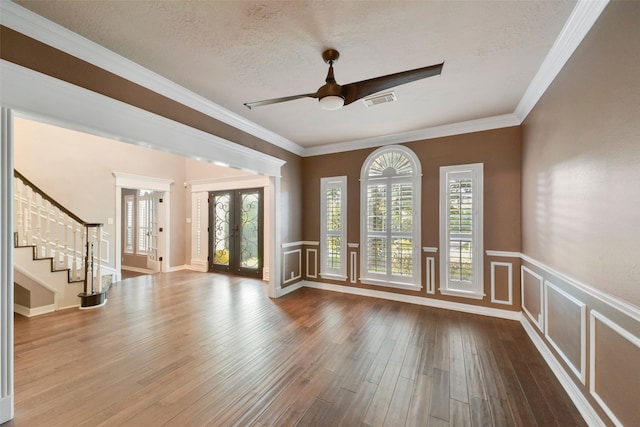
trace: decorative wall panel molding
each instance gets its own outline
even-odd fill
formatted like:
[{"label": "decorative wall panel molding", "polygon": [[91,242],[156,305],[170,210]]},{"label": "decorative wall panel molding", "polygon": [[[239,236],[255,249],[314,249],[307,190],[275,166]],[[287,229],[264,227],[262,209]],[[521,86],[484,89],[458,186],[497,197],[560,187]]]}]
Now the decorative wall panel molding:
[{"label": "decorative wall panel molding", "polygon": [[[499,304],[512,305],[513,301],[513,267],[512,263],[508,262],[498,262],[492,261],[490,265],[491,265],[491,302]],[[497,284],[497,278],[496,269],[499,268],[507,268],[507,284]],[[507,290],[507,299],[501,299],[497,297],[497,288],[501,288],[506,286]]]},{"label": "decorative wall panel molding", "polygon": [[426,290],[427,294],[435,294],[435,257],[426,257],[425,263],[426,281]]},{"label": "decorative wall panel molding", "polygon": [[352,283],[356,283],[357,281],[357,259],[358,259],[356,251],[352,251],[351,253],[350,251],[350,282]]},{"label": "decorative wall panel molding", "polygon": [[525,266],[521,266],[522,310],[529,316],[537,327],[543,332],[543,323],[544,309],[543,298],[544,294],[543,289],[543,277]]},{"label": "decorative wall panel molding", "polygon": [[[302,272],[302,249],[294,249],[296,250],[287,251],[283,253],[283,278],[282,283],[285,284],[296,281],[301,278]],[[297,258],[297,271],[291,268],[291,265],[295,265],[296,260]]]},{"label": "decorative wall panel molding", "polygon": [[640,426],[640,408],[638,404],[638,387],[640,383],[640,338],[606,316],[595,310],[590,310],[590,335],[589,392],[611,419],[616,426]]},{"label": "decorative wall panel molding", "polygon": [[586,304],[561,289],[547,280],[545,284],[545,329],[545,337],[580,381],[584,384],[586,383]]},{"label": "decorative wall panel molding", "polygon": [[306,251],[306,277],[311,278],[317,278],[318,266],[317,249],[307,248]]}]

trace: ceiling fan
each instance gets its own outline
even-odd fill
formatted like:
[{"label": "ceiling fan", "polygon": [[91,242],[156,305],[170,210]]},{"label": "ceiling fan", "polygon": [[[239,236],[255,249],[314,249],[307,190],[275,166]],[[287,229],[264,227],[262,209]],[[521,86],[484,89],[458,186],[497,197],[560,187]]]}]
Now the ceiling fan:
[{"label": "ceiling fan", "polygon": [[329,70],[324,84],[316,92],[247,103],[243,104],[250,109],[256,107],[295,100],[302,98],[317,98],[322,108],[328,110],[335,110],[352,103],[369,95],[397,86],[441,74],[444,63],[429,66],[387,75],[339,86],[334,77],[333,64],[339,57],[339,51],[332,49],[328,49],[323,52],[322,56],[325,62],[329,64]]}]

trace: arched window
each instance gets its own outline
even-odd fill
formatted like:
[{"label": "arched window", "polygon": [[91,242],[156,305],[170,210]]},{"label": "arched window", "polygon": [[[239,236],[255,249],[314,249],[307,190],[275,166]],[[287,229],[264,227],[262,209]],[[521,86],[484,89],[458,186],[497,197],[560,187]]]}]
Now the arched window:
[{"label": "arched window", "polygon": [[413,289],[421,289],[420,270],[420,199],[421,167],[416,155],[409,149],[403,146],[387,146],[377,150],[368,157],[363,165],[361,173],[361,283]]}]

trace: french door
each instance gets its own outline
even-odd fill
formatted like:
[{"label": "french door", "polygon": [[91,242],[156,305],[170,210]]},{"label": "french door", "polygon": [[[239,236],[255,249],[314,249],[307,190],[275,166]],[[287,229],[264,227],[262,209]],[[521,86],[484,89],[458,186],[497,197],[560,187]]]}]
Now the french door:
[{"label": "french door", "polygon": [[209,271],[226,272],[238,275],[262,278],[263,260],[263,188],[217,191],[209,192]]},{"label": "french door", "polygon": [[147,241],[147,268],[157,272],[161,271],[161,264],[158,247],[159,241],[160,221],[159,216],[161,213],[160,204],[162,201],[162,192],[152,192],[149,198],[147,222],[148,226]]},{"label": "french door", "polygon": [[163,230],[162,226],[163,222],[162,214],[163,192],[141,189],[122,189],[123,208],[122,213],[123,234],[122,257],[122,264],[126,266],[146,269],[156,272],[161,271],[161,259],[160,234]]}]

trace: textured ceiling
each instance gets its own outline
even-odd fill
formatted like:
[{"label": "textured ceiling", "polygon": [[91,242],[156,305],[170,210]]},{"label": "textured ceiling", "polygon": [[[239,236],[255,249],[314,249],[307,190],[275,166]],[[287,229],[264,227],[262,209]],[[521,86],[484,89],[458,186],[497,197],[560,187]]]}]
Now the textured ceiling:
[{"label": "textured ceiling", "polygon": [[[34,1],[14,0],[19,4],[171,80],[227,109],[304,147],[309,147],[418,130],[448,124],[512,113],[526,90],[575,5],[575,1],[253,1]],[[323,84],[327,68],[320,55],[328,46],[340,50],[341,58],[335,65],[336,81],[343,84],[446,61],[442,75],[395,88],[397,102],[370,107],[359,101],[336,111],[324,111],[310,98],[248,110],[242,103],[315,91]]]}]

